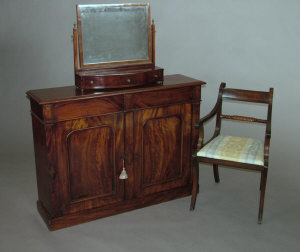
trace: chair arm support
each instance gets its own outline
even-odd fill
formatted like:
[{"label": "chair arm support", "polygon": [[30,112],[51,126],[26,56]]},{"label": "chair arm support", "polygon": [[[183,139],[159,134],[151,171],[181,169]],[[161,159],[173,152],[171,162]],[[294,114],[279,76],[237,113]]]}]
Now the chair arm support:
[{"label": "chair arm support", "polygon": [[219,89],[219,92],[217,101],[214,107],[207,115],[202,118],[195,124],[195,128],[198,129],[199,129],[199,135],[197,147],[197,151],[201,149],[203,147],[204,131],[204,123],[210,119],[214,116],[217,115],[217,120],[215,129],[213,137],[208,141],[208,142],[212,140],[215,137],[219,135],[220,129],[220,118],[222,102],[222,97],[223,89],[225,88],[226,84],[227,83],[222,82]]},{"label": "chair arm support", "polygon": [[268,167],[269,157],[270,142],[271,136],[270,134],[266,134],[265,136],[264,147],[264,166],[267,167]]},{"label": "chair arm support", "polygon": [[[217,111],[218,111],[216,105],[213,110],[208,114],[206,116],[202,118],[196,123],[195,128],[199,130],[198,141],[197,147],[197,151],[196,152],[200,150],[203,146],[204,136],[204,123],[210,119],[214,116],[216,115]],[[209,141],[213,138],[214,138],[216,134],[216,129],[215,132],[212,138]]]},{"label": "chair arm support", "polygon": [[[218,99],[218,100],[213,109],[205,116],[198,121],[195,126],[196,129],[199,129],[199,135],[198,139],[197,150],[199,150],[203,147],[204,133],[204,123],[213,117],[220,111],[221,105],[221,99]],[[215,131],[213,135],[205,144],[210,141],[214,138],[219,134],[219,127],[216,126]]]}]

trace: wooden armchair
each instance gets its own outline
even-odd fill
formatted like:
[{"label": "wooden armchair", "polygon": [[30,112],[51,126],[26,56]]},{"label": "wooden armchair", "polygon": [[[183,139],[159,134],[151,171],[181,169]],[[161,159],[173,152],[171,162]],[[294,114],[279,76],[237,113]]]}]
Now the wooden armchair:
[{"label": "wooden armchair", "polygon": [[[260,198],[258,218],[258,223],[261,225],[263,213],[264,200],[266,185],[268,170],[269,151],[271,134],[271,121],[273,92],[273,88],[270,88],[269,92],[264,92],[225,88],[226,83],[221,83],[217,101],[215,106],[211,112],[200,120],[196,125],[199,130],[199,138],[196,152],[193,155],[193,162],[195,162],[193,166],[193,185],[190,210],[194,210],[198,189],[198,185],[199,171],[198,162],[210,163],[213,164],[214,178],[216,183],[220,182],[218,168],[218,164],[227,167],[236,167],[242,169],[257,171],[261,172],[260,189]],[[266,124],[265,138],[264,142],[257,139],[232,136],[226,136],[220,135],[222,119],[226,119],[260,123]],[[250,117],[233,115],[228,115],[222,114],[222,104],[224,100],[233,100],[237,101],[268,104],[267,120]],[[211,139],[204,144],[203,142],[204,132],[203,124],[214,116],[216,116],[216,126],[215,131]]]}]

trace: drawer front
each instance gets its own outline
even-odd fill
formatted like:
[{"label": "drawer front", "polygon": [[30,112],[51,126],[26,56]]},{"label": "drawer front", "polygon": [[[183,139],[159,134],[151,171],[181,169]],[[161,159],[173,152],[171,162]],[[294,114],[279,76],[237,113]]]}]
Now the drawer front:
[{"label": "drawer front", "polygon": [[114,88],[119,88],[139,86],[164,80],[163,79],[163,69],[157,68],[159,69],[154,69],[148,70],[129,73],[123,73],[111,74],[100,76],[95,75],[93,76],[82,76],[76,75],[76,85],[78,89],[91,89]]},{"label": "drawer front", "polygon": [[130,110],[151,107],[174,104],[187,103],[192,102],[193,96],[193,87],[185,87],[181,88],[177,88],[165,90],[153,91],[125,95],[125,110]]},{"label": "drawer front", "polygon": [[54,104],[52,108],[52,113],[49,113],[49,117],[44,120],[50,122],[66,120],[83,117],[97,115],[112,113],[123,111],[123,95],[117,95],[115,96],[89,99],[87,100],[81,100],[73,102],[66,102]]},{"label": "drawer front", "polygon": [[108,88],[112,88],[127,87],[134,86],[138,85],[142,83],[143,85],[146,81],[146,75],[143,73],[138,73],[136,74],[121,75],[101,76],[96,76],[82,77],[81,88],[87,89]]},{"label": "drawer front", "polygon": [[154,83],[156,82],[163,81],[163,69],[158,68],[160,69],[156,69],[147,73],[147,83]]}]

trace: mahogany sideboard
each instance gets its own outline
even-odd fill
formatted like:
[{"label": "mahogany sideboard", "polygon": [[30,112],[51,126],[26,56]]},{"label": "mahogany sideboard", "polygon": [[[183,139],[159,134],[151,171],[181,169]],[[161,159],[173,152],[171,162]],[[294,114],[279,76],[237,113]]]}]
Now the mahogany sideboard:
[{"label": "mahogany sideboard", "polygon": [[[158,203],[181,197],[191,195],[191,155],[197,144],[197,131],[193,126],[199,118],[200,111],[201,89],[204,82],[181,75],[170,75],[165,77],[163,84],[156,84],[132,88],[101,91],[94,93],[81,93],[72,86],[27,91],[27,95],[30,100],[34,143],[38,194],[37,208],[40,214],[50,230],[54,230]],[[129,178],[125,180],[118,179],[124,165]]]}]

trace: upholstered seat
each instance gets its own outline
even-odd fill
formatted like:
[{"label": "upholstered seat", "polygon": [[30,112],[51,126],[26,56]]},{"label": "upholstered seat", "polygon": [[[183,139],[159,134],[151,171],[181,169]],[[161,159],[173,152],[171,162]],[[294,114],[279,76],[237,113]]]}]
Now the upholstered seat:
[{"label": "upholstered seat", "polygon": [[261,140],[250,138],[231,136],[225,136],[219,135],[201,149],[197,154],[198,157],[206,157],[210,158],[219,159],[244,163],[260,165],[264,166],[263,153],[263,144]]}]

